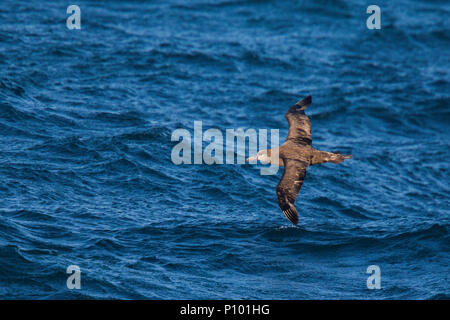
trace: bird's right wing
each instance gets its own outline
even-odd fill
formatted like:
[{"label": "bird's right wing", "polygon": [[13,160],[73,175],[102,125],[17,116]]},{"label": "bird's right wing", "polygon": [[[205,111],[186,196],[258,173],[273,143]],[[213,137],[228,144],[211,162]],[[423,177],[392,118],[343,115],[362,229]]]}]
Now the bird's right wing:
[{"label": "bird's right wing", "polygon": [[310,121],[308,117],[304,111],[312,102],[312,97],[308,96],[291,107],[285,115],[289,125],[289,131],[286,140],[293,140],[299,144],[311,145],[311,126]]},{"label": "bird's right wing", "polygon": [[298,224],[298,214],[294,205],[299,191],[303,183],[306,173],[307,163],[301,161],[289,159],[283,159],[285,164],[284,171],[283,175],[279,183],[276,188],[278,203],[283,213],[289,221],[294,224]]}]

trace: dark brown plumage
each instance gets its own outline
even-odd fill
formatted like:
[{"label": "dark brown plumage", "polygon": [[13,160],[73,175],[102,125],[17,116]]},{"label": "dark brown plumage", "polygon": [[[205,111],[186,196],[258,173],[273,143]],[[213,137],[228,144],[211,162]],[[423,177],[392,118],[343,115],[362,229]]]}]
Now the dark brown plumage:
[{"label": "dark brown plumage", "polygon": [[285,116],[289,125],[289,130],[288,135],[283,145],[279,147],[278,154],[278,160],[275,156],[276,153],[269,150],[262,150],[255,156],[246,160],[260,160],[264,162],[277,164],[284,167],[284,173],[279,183],[276,188],[278,203],[283,213],[290,222],[297,224],[299,219],[297,210],[294,205],[299,191],[304,181],[306,174],[306,170],[308,166],[327,162],[339,163],[352,157],[351,155],[343,155],[336,153],[322,151],[312,148],[311,133],[311,126],[310,121],[304,111],[312,102],[311,95],[291,106]]}]

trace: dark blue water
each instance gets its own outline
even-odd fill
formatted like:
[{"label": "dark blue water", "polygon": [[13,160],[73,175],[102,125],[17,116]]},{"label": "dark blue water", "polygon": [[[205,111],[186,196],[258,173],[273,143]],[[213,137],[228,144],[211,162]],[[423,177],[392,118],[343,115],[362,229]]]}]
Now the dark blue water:
[{"label": "dark blue water", "polygon": [[[19,298],[220,299],[225,298],[280,299],[392,299],[426,299],[449,298],[449,237],[450,79],[449,4],[445,1],[376,1],[381,8],[382,30],[366,29],[368,1],[132,1],[76,1],[81,9],[81,30],[66,29],[67,1],[0,1],[0,298]],[[258,165],[174,165],[171,161],[171,133],[177,128],[193,129],[193,121],[202,120],[205,128],[279,128],[282,141],[287,133],[287,124],[283,116],[289,106],[310,93],[314,102],[307,112],[311,119],[313,147],[352,153],[354,158],[339,165],[327,164],[311,167],[296,203],[301,218],[298,227],[290,225],[277,206],[275,187],[281,175],[261,177]],[[73,263],[81,268],[81,290],[68,290],[66,268]],[[368,290],[366,285],[368,265],[378,265],[381,270],[381,290]]]}]

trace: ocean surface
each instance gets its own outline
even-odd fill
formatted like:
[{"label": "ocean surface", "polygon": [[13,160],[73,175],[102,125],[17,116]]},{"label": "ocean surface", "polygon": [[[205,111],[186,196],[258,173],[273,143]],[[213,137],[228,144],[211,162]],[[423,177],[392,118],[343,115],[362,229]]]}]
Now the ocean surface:
[{"label": "ocean surface", "polygon": [[[449,179],[450,137],[450,4],[446,1],[376,1],[381,10],[381,30],[367,29],[367,1],[236,1],[232,0],[154,1],[0,1],[0,299],[438,299],[450,297]],[[289,130],[284,115],[290,105],[311,93],[314,103],[307,109],[312,125],[313,147],[353,154],[354,158],[338,165],[328,164],[310,167],[296,203],[301,218],[298,226],[290,225],[278,207],[275,190],[282,173],[266,177],[260,174],[261,165],[176,165],[171,162],[172,132],[179,127],[193,132],[194,121],[202,121],[204,129],[216,128],[224,132],[228,128],[280,129],[281,144]],[[66,28],[67,5],[76,4],[81,8],[81,31]],[[366,270],[372,264],[381,269],[381,289],[368,290]],[[67,289],[68,265],[78,265],[81,270],[81,289]]]}]

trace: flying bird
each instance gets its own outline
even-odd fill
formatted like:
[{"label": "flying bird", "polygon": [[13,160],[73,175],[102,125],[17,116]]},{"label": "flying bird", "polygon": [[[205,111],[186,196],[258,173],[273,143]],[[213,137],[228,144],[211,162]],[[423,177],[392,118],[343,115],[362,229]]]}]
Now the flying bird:
[{"label": "flying bird", "polygon": [[342,155],[340,152],[336,153],[317,150],[312,147],[311,132],[311,126],[309,118],[305,113],[305,109],[312,103],[312,97],[308,96],[291,107],[285,115],[289,125],[289,130],[288,135],[284,143],[279,147],[275,149],[261,150],[255,155],[246,159],[247,162],[258,160],[264,163],[269,163],[280,166],[284,166],[284,171],[281,179],[276,188],[276,192],[279,206],[287,219],[294,224],[298,224],[299,219],[297,210],[294,205],[299,191],[304,181],[306,174],[307,166],[330,162],[338,164],[346,159],[352,158],[352,155]]}]

